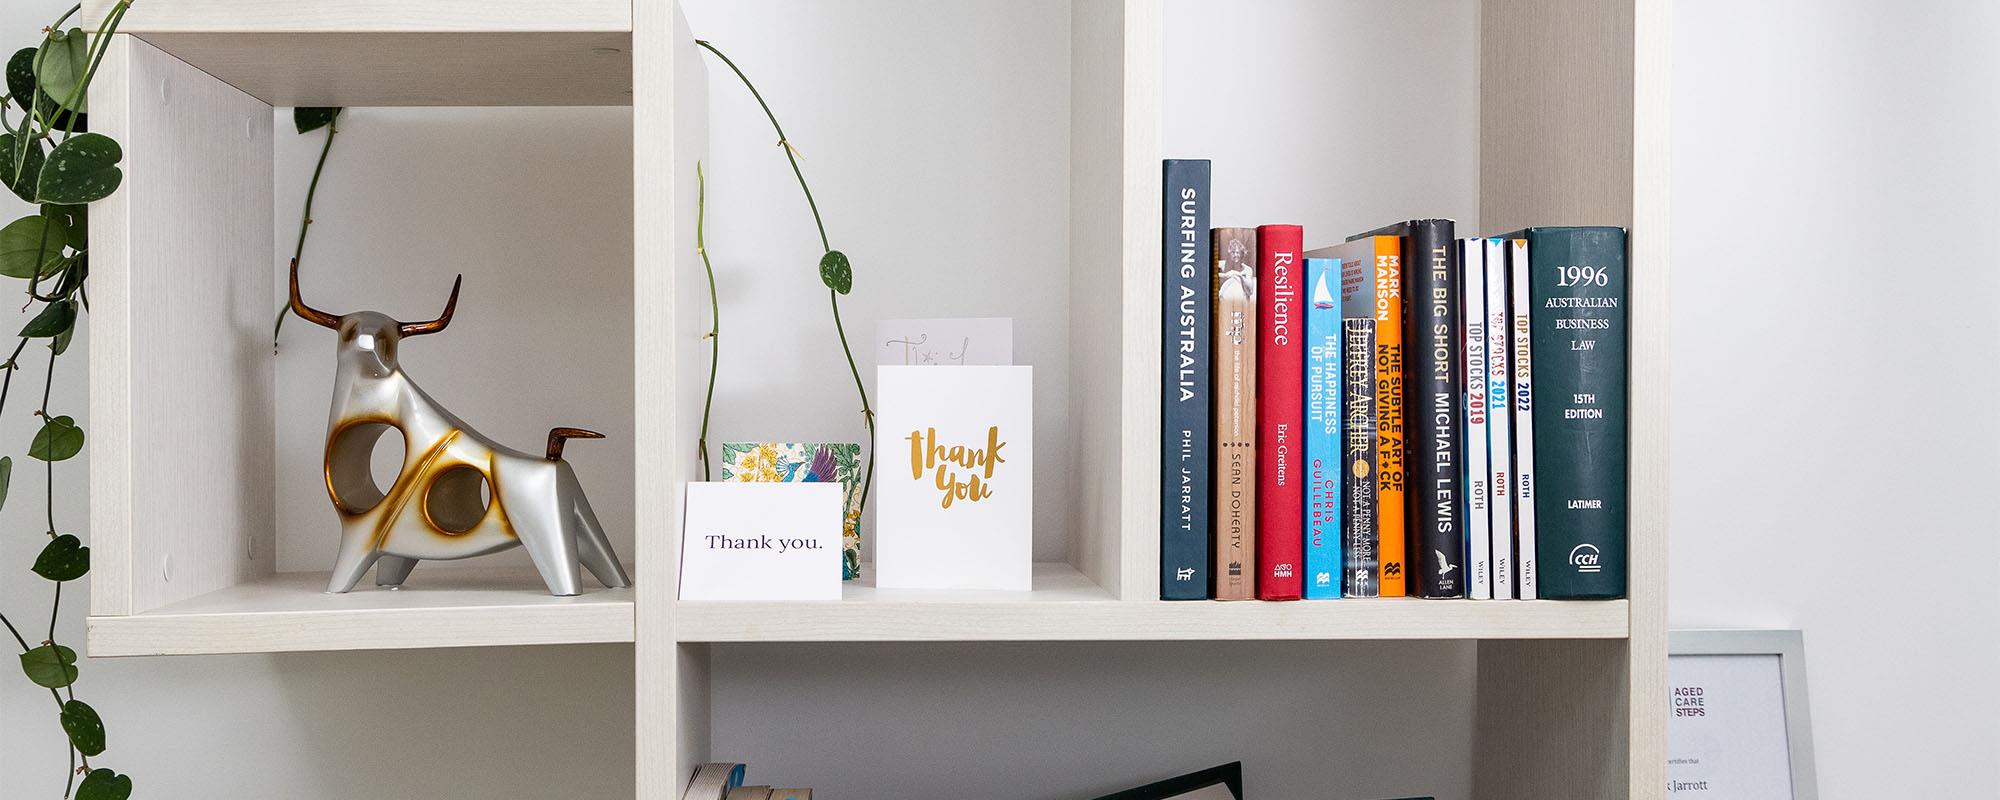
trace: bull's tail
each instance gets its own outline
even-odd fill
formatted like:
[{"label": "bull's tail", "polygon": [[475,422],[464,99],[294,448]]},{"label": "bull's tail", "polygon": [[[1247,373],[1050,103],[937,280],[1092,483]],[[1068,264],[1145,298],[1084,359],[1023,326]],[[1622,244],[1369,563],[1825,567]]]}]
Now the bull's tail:
[{"label": "bull's tail", "polygon": [[584,429],[571,427],[555,427],[549,432],[545,456],[548,460],[555,461],[561,460],[566,440],[574,438],[579,439],[600,439],[605,438],[604,434]]}]

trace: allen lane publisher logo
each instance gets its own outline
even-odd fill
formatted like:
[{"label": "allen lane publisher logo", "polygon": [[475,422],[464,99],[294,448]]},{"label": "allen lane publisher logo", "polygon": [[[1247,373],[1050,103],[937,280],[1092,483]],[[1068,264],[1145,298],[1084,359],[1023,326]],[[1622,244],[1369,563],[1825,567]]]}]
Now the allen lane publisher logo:
[{"label": "allen lane publisher logo", "polygon": [[1597,573],[1601,571],[1600,560],[1600,551],[1595,545],[1584,543],[1578,545],[1569,552],[1568,561],[1579,573]]}]

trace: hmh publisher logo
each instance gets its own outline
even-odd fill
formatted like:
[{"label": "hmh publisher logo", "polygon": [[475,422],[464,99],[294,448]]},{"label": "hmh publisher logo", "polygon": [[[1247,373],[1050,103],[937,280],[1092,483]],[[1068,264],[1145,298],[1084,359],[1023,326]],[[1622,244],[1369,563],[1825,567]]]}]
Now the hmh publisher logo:
[{"label": "hmh publisher logo", "polygon": [[1601,570],[1599,549],[1595,546],[1588,543],[1578,545],[1570,551],[1568,558],[1569,563],[1580,573],[1597,573]]}]

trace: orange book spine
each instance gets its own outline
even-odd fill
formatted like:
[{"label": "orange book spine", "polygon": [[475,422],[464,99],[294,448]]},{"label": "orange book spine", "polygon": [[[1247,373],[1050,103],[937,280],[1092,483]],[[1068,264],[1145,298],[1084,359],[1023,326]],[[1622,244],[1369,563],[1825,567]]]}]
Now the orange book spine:
[{"label": "orange book spine", "polygon": [[1376,351],[1376,389],[1378,409],[1378,490],[1377,508],[1380,597],[1406,596],[1405,568],[1407,526],[1404,457],[1403,300],[1400,237],[1375,236],[1377,346]]}]

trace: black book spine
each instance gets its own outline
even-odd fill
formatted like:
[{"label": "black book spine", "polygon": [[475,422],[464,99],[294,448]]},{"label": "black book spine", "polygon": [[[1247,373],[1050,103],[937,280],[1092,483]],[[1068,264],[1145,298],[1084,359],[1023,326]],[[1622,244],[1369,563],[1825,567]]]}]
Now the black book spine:
[{"label": "black book spine", "polygon": [[1162,600],[1196,600],[1210,597],[1211,471],[1212,467],[1211,372],[1212,258],[1210,232],[1210,162],[1206,160],[1171,160],[1164,160],[1162,337],[1161,388],[1161,555],[1160,596]]},{"label": "black book spine", "polygon": [[1409,592],[1428,599],[1465,597],[1465,502],[1462,471],[1464,463],[1464,399],[1459,375],[1462,352],[1459,270],[1454,221],[1446,219],[1422,219],[1390,226],[1367,234],[1403,236],[1405,398],[1403,403],[1409,561],[1414,563]]},{"label": "black book spine", "polygon": [[1425,598],[1448,598],[1465,596],[1463,459],[1464,435],[1460,422],[1465,416],[1458,367],[1461,357],[1459,266],[1453,221],[1435,219],[1412,222],[1408,240],[1417,257],[1414,263],[1405,255],[1406,301],[1405,355],[1406,375],[1405,425],[1410,529],[1416,537],[1417,592]]}]

